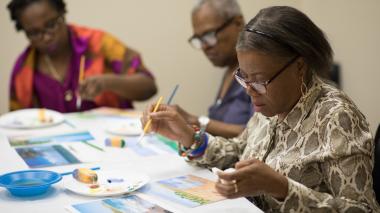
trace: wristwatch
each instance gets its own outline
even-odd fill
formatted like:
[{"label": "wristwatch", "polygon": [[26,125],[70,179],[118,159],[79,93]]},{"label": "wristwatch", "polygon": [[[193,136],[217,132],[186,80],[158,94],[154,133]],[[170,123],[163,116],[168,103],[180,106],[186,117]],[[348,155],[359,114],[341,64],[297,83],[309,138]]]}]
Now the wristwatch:
[{"label": "wristwatch", "polygon": [[200,131],[202,135],[206,130],[206,128],[210,120],[209,117],[205,116],[204,117],[203,115],[199,117],[198,120],[198,121],[200,125]]}]

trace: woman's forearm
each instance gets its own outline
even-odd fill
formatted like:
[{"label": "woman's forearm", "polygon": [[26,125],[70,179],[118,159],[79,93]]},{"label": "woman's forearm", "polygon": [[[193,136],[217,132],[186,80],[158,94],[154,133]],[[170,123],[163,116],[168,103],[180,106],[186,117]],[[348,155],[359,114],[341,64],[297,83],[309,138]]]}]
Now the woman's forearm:
[{"label": "woman's forearm", "polygon": [[153,79],[143,74],[138,73],[138,74],[127,76],[111,74],[104,75],[105,79],[105,83],[104,90],[107,91],[111,91],[123,98],[131,100],[145,100],[153,96],[157,92],[157,88]]}]

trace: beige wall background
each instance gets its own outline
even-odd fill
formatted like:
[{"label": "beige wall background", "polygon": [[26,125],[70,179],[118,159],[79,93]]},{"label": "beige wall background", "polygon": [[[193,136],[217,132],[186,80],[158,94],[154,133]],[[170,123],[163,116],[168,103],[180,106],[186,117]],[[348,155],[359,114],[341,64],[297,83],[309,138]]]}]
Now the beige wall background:
[{"label": "beige wall background", "polygon": [[[181,85],[173,102],[196,114],[206,114],[208,106],[213,102],[224,70],[215,68],[207,60],[203,53],[192,48],[187,42],[192,33],[190,18],[190,12],[195,0],[162,0],[158,1],[146,0],[66,0],[68,9],[67,20],[79,24],[106,30],[116,36],[128,45],[136,49],[141,53],[146,64],[155,75],[159,89],[158,95],[168,96],[176,83]],[[380,6],[380,1],[376,0],[359,1],[355,0],[292,0],[238,0],[247,21],[253,17],[261,8],[276,5],[286,5],[295,7],[305,12],[319,26],[327,33],[335,51],[335,60],[341,65],[342,71],[343,90],[354,100],[370,122],[373,132],[380,121],[380,68],[377,64],[380,60],[380,14],[377,10]],[[10,20],[6,6],[9,0],[0,0],[0,24],[1,28],[0,51],[0,113],[8,112],[8,85],[10,72],[16,57],[23,49],[27,45],[27,41],[23,33],[16,33]],[[148,101],[135,104],[139,110],[158,97],[154,97]]]}]

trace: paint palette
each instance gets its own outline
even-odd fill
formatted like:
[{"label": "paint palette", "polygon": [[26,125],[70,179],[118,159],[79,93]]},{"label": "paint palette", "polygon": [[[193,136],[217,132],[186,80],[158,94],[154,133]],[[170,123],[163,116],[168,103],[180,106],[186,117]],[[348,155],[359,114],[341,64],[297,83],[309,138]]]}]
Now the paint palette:
[{"label": "paint palette", "polygon": [[149,182],[149,177],[146,175],[141,173],[130,171],[124,171],[126,172],[118,171],[97,171],[98,179],[97,184],[88,184],[82,183],[78,181],[71,177],[69,177],[64,180],[64,184],[65,188],[75,193],[82,195],[96,197],[115,196],[124,194],[132,192],[140,188]]},{"label": "paint palette", "polygon": [[1,127],[17,129],[27,129],[40,128],[52,126],[62,123],[64,120],[64,116],[59,112],[47,109],[37,108],[31,109],[24,109],[15,111],[5,114],[0,117],[0,125]]}]

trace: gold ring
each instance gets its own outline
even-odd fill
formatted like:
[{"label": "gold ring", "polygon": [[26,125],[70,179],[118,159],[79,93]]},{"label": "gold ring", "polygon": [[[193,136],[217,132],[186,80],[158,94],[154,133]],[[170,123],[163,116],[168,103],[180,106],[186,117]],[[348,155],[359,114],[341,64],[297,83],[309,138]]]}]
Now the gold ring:
[{"label": "gold ring", "polygon": [[238,193],[238,187],[236,183],[234,183],[235,194],[236,193]]}]

